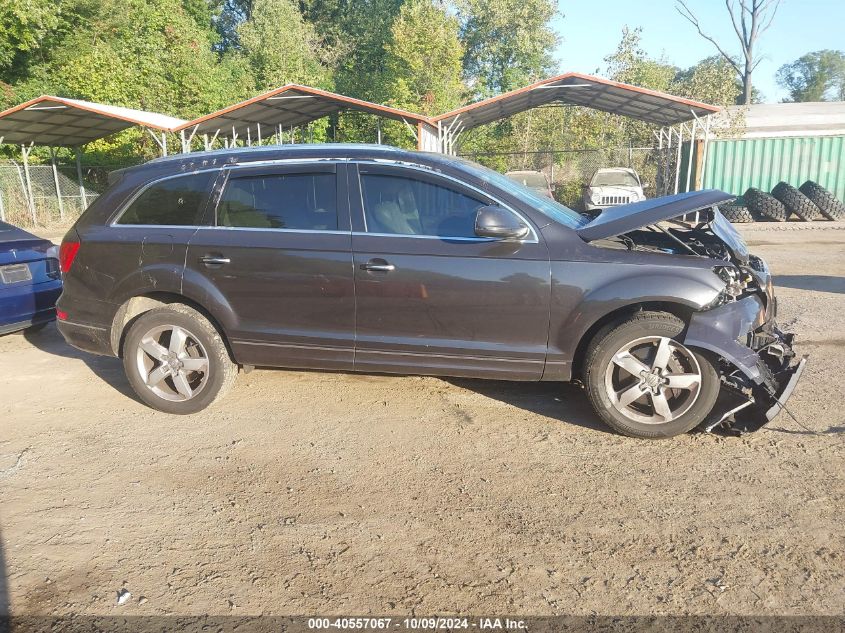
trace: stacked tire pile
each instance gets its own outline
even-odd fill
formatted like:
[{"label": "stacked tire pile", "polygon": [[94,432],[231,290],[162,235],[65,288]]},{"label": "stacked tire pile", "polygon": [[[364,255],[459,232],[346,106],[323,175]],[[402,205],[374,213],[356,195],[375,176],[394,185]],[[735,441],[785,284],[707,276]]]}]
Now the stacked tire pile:
[{"label": "stacked tire pile", "polygon": [[721,212],[732,223],[744,223],[758,221],[769,221],[784,222],[793,217],[801,221],[827,220],[834,221],[845,221],[845,205],[830,192],[817,183],[808,180],[797,189],[785,182],[780,182],[768,193],[756,188],[749,188],[742,197],[742,203],[739,198],[731,203],[718,206]]}]

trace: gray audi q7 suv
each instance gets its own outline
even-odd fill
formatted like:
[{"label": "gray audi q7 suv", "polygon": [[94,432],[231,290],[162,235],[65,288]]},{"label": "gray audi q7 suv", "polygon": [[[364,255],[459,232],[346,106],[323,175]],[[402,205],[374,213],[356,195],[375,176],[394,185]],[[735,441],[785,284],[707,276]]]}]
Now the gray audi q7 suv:
[{"label": "gray audi q7 suv", "polygon": [[733,197],[718,191],[692,192],[609,209],[593,221],[478,164],[452,157],[377,146],[332,144],[239,149],[173,156],[113,174],[113,182],[67,233],[59,253],[65,286],[57,307],[58,326],[69,343],[85,351],[122,357],[128,379],[141,401],[168,413],[188,414],[207,407],[231,387],[238,370],[264,366],[538,381],[581,381],[598,415],[615,430],[637,437],[656,438],[719,425],[741,431],[756,429],[778,413],[793,390],[805,363],[794,358],[790,336],[777,329],[771,278],[765,262],[753,255],[715,206]]}]

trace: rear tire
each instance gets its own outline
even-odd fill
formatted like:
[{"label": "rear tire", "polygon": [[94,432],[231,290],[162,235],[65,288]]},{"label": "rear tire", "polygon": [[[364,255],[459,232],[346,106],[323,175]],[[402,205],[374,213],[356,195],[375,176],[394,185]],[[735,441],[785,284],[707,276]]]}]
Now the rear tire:
[{"label": "rear tire", "polygon": [[771,220],[781,222],[787,221],[790,213],[782,203],[771,195],[752,187],[747,190],[743,196],[745,203],[752,212]]},{"label": "rear tire", "polygon": [[135,392],[144,403],[163,412],[175,414],[192,414],[206,408],[227,392],[234,382],[238,369],[231,360],[221,335],[205,316],[189,306],[175,303],[143,313],[130,327],[123,346],[123,362],[126,375]]},{"label": "rear tire", "polygon": [[806,196],[794,187],[781,180],[772,190],[772,195],[783,203],[786,208],[793,213],[803,221],[812,221],[815,219],[821,219],[818,207]]},{"label": "rear tire", "polygon": [[829,191],[815,182],[808,180],[798,189],[818,207],[820,213],[829,220],[836,221],[845,220],[845,205],[841,202]]},{"label": "rear tire", "polygon": [[585,384],[588,397],[599,416],[613,429],[628,436],[646,439],[668,438],[687,432],[700,424],[712,410],[720,391],[720,379],[714,363],[708,357],[681,344],[678,340],[686,327],[682,320],[668,313],[643,311],[599,333],[589,346],[585,360]]}]

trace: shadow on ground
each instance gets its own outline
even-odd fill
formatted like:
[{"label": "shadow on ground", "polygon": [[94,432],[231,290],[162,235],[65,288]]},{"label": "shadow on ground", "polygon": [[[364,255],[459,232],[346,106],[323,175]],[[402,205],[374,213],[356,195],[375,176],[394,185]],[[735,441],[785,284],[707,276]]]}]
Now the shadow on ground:
[{"label": "shadow on ground", "polygon": [[445,378],[447,382],[459,387],[531,412],[566,423],[605,433],[613,433],[598,417],[591,407],[583,390],[575,384],[554,382],[517,382],[455,378]]},{"label": "shadow on ground", "polygon": [[837,276],[811,275],[777,275],[774,280],[776,287],[783,287],[806,290],[845,294],[845,277]]},{"label": "shadow on ground", "polygon": [[52,355],[80,360],[99,378],[123,395],[133,399],[137,401],[137,397],[125,377],[121,361],[116,358],[91,354],[77,349],[67,344],[56,328],[54,323],[50,323],[43,330],[30,332],[26,330],[23,334],[27,341],[39,350]]}]

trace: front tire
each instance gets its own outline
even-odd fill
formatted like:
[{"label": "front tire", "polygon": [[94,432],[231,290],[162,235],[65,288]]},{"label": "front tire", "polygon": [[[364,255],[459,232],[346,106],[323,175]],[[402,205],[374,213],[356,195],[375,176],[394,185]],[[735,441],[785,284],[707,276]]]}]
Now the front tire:
[{"label": "front tire", "polygon": [[700,424],[712,410],[720,391],[720,379],[714,363],[706,356],[683,345],[679,340],[684,328],[684,322],[667,312],[640,312],[600,333],[588,348],[585,364],[585,383],[588,397],[599,416],[613,429],[628,436],[647,439],[667,438],[687,432]]},{"label": "front tire", "polygon": [[126,375],[137,396],[148,405],[163,412],[175,414],[190,414],[203,410],[227,392],[233,383],[237,372],[219,332],[201,313],[184,304],[171,304],[145,312],[132,324],[126,336],[123,348],[123,362]]}]

